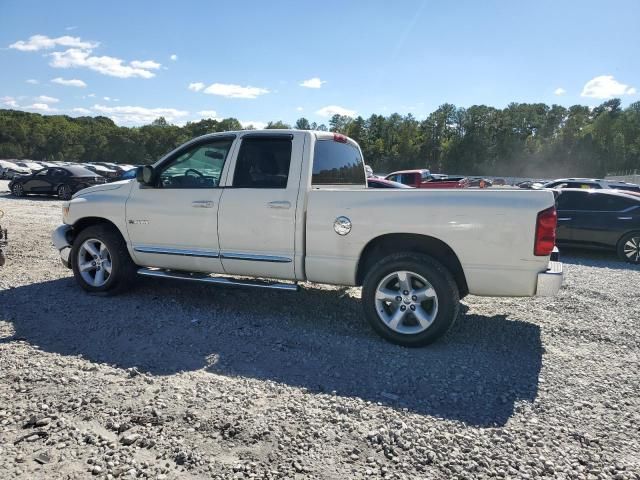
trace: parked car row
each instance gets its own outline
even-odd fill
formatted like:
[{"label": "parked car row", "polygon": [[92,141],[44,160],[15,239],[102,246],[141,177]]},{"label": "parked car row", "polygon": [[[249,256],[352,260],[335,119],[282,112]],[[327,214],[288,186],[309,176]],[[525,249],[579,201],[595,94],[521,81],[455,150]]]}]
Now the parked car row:
[{"label": "parked car row", "polygon": [[28,160],[0,160],[0,176],[11,179],[9,186],[10,191],[17,197],[33,194],[55,195],[64,200],[70,199],[74,193],[89,186],[135,177],[136,167],[132,165],[126,165],[103,162],[88,163],[70,162],[39,162]]},{"label": "parked car row", "polygon": [[72,162],[53,162],[29,160],[24,160],[11,159],[7,160],[0,160],[0,178],[5,179],[12,179],[18,175],[29,175],[48,167],[82,166],[106,178],[111,179],[117,178],[130,170],[135,170],[136,166],[125,164],[117,164],[109,162],[94,162],[90,163]]}]

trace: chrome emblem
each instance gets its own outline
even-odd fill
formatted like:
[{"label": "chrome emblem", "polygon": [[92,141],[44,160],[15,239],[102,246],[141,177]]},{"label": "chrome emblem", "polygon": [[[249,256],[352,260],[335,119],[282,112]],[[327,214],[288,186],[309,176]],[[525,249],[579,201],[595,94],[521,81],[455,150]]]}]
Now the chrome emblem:
[{"label": "chrome emblem", "polygon": [[145,225],[149,224],[149,221],[147,220],[134,220],[130,219],[129,221],[128,219],[128,223],[134,225]]},{"label": "chrome emblem", "polygon": [[334,229],[337,234],[342,236],[347,235],[351,231],[352,225],[351,221],[348,217],[342,216],[338,216],[335,220],[333,225]]}]

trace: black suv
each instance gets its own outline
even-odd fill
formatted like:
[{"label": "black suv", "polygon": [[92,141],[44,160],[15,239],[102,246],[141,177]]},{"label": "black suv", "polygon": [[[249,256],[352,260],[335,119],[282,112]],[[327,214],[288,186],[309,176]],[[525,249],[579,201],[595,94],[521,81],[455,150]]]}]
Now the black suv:
[{"label": "black suv", "polygon": [[556,191],[557,198],[556,202],[558,215],[557,244],[562,245],[585,248],[615,250],[621,260],[640,265],[640,195],[604,189],[562,189]]}]

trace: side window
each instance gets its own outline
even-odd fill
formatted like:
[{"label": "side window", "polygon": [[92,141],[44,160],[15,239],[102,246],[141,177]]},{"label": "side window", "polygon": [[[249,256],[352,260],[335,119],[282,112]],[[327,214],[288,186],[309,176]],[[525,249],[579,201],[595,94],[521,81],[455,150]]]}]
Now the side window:
[{"label": "side window", "polygon": [[292,151],[292,141],[290,137],[251,137],[243,139],[237,158],[232,186],[239,188],[270,188],[283,189],[287,187]]},{"label": "side window", "polygon": [[387,178],[387,180],[397,182],[399,182],[399,176],[397,175],[392,175]]},{"label": "side window", "polygon": [[591,210],[600,211],[618,212],[627,208],[638,205],[638,202],[633,201],[633,200],[613,195],[598,194],[592,195],[592,199],[590,207]]},{"label": "side window", "polygon": [[315,147],[312,180],[312,185],[366,185],[366,181],[363,160],[357,147],[351,144],[328,139],[329,140],[317,140]]},{"label": "side window", "polygon": [[163,188],[214,188],[218,186],[223,167],[233,141],[232,139],[212,141],[194,146],[179,154],[167,164],[163,166],[158,178],[159,186]]},{"label": "side window", "polygon": [[601,188],[599,184],[595,183],[575,182],[568,182],[564,188],[570,188],[591,189],[597,189]]},{"label": "side window", "polygon": [[36,176],[48,176],[52,171],[52,169],[45,169],[38,171],[36,174]]},{"label": "side window", "polygon": [[561,192],[557,200],[557,210],[582,210],[586,209],[585,204],[585,200],[588,194],[580,192],[567,191],[565,192]]}]

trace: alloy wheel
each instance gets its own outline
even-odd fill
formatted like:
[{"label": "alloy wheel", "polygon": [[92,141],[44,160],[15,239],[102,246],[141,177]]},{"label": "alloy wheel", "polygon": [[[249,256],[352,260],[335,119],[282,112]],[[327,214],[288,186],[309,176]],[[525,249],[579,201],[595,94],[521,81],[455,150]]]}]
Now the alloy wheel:
[{"label": "alloy wheel", "polygon": [[624,255],[630,260],[634,262],[640,262],[640,236],[635,236],[630,238],[624,245],[623,248]]},{"label": "alloy wheel", "polygon": [[95,239],[86,239],[78,251],[78,269],[84,281],[88,284],[94,287],[100,287],[106,284],[111,274],[112,270],[111,254],[106,246],[102,241]]},{"label": "alloy wheel", "polygon": [[405,334],[414,334],[421,333],[432,325],[438,313],[438,298],[435,289],[424,277],[416,273],[408,271],[398,271],[385,276],[379,283],[376,290],[375,299],[377,314],[387,327],[398,333]]}]

